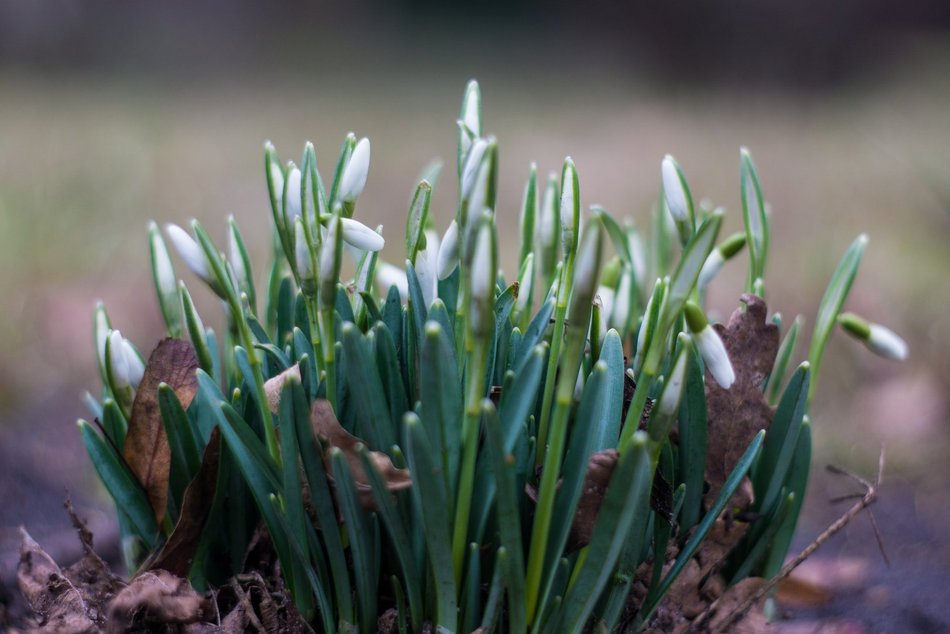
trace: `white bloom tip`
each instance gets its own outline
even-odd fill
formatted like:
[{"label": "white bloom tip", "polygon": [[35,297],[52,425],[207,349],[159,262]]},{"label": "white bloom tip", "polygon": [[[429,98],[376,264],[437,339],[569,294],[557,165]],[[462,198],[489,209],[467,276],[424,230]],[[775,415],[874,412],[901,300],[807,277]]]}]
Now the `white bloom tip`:
[{"label": "white bloom tip", "polygon": [[906,359],[908,355],[908,350],[906,342],[898,335],[891,330],[878,324],[870,324],[870,336],[867,341],[867,345],[872,351],[881,356],[887,358],[902,361]]},{"label": "white bloom tip", "polygon": [[[193,237],[178,225],[170,223],[165,226],[166,234],[185,263],[192,272],[200,278],[208,282],[212,279],[208,263],[203,250]],[[193,220],[191,224],[195,226],[197,221]]]},{"label": "white bloom tip", "polygon": [[370,141],[365,137],[357,142],[342,175],[339,193],[340,200],[350,203],[355,202],[364,189],[368,174],[371,152]]},{"label": "white bloom tip", "polygon": [[358,221],[348,218],[341,218],[341,226],[343,234],[343,240],[349,244],[362,250],[375,252],[381,250],[385,245],[385,240],[381,235],[369,227]]},{"label": "white bloom tip", "polygon": [[697,335],[697,345],[709,372],[720,386],[725,389],[729,389],[735,381],[735,373],[727,352],[721,339],[710,324]]},{"label": "white bloom tip", "polygon": [[666,155],[662,162],[662,178],[664,193],[668,209],[676,221],[681,222],[688,221],[689,215],[688,201],[684,185],[675,161],[671,155]]}]

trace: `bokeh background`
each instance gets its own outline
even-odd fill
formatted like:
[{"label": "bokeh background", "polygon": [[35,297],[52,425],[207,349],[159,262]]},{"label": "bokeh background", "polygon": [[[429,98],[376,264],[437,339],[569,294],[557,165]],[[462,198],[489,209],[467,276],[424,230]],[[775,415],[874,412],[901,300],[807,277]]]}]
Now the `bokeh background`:
[{"label": "bokeh background", "polygon": [[[882,444],[888,450],[888,477],[878,515],[892,567],[883,566],[864,517],[830,545],[827,553],[856,563],[865,572],[839,584],[836,603],[797,614],[850,617],[867,626],[918,632],[950,625],[947,607],[937,599],[950,581],[946,491],[950,481],[950,327],[950,283],[950,5],[936,0],[842,0],[623,3],[524,0],[472,3],[429,0],[259,3],[246,0],[150,3],[0,0],[0,518],[0,573],[9,580],[21,522],[39,538],[69,525],[58,505],[67,487],[109,539],[109,505],[96,484],[72,423],[84,413],[79,394],[97,387],[91,329],[91,308],[101,297],[116,327],[146,352],[162,336],[147,263],[145,224],[199,220],[221,241],[226,214],[235,214],[261,273],[271,239],[261,144],[272,139],[284,159],[298,159],[305,139],[315,142],[321,171],[331,171],[343,135],[351,130],[372,140],[372,167],[358,217],[386,226],[388,260],[400,261],[404,214],[419,172],[433,156],[454,162],[455,121],[465,81],[477,77],[482,87],[485,128],[499,138],[502,171],[498,210],[503,235],[514,235],[524,179],[533,160],[543,175],[571,154],[579,169],[583,204],[597,203],[644,226],[657,199],[661,158],[674,153],[695,194],[728,208],[726,232],[740,228],[738,149],[751,148],[773,216],[773,253],[767,278],[769,305],[790,319],[801,312],[809,332],[825,284],[847,245],[863,231],[871,240],[848,307],[901,333],[910,345],[910,360],[902,364],[881,360],[839,333],[833,338],[813,410],[816,469],[799,540],[806,544],[837,511],[827,500],[851,489],[820,471],[827,462],[872,476]],[[745,270],[734,263],[714,285],[711,304],[724,317],[735,308]],[[434,200],[435,223],[444,230],[454,212],[455,183],[446,175]],[[215,302],[203,297],[204,314],[214,313]]]}]

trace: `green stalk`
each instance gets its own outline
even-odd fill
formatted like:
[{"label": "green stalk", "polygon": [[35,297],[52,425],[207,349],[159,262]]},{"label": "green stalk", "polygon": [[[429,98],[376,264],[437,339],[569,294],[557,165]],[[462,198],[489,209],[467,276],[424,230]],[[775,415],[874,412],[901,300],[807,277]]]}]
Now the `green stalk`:
[{"label": "green stalk", "polygon": [[486,341],[477,341],[470,352],[467,367],[467,388],[465,412],[463,422],[461,444],[463,450],[452,544],[453,558],[456,585],[460,588],[467,543],[467,533],[473,493],[478,440],[478,427],[481,414],[481,403],[485,390],[485,368],[487,360]]},{"label": "green stalk", "polygon": [[574,257],[572,253],[568,258],[566,265],[562,268],[558,283],[557,300],[555,311],[555,319],[547,370],[546,369],[541,415],[538,424],[539,428],[537,447],[536,466],[540,466],[545,459],[551,413],[555,390],[555,381],[565,327],[565,320],[572,287],[574,262]]},{"label": "green stalk", "polygon": [[335,366],[335,338],[334,334],[335,328],[334,310],[331,304],[320,310],[320,318],[322,323],[325,343],[323,347],[324,367],[326,379],[326,394],[327,398],[336,413],[337,411],[336,371]]}]

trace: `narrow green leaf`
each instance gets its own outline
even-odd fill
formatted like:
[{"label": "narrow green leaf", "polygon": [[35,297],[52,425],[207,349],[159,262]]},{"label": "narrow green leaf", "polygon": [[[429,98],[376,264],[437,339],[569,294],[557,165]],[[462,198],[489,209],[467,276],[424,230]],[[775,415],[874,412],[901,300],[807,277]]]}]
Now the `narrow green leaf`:
[{"label": "narrow green leaf", "polygon": [[461,380],[459,376],[454,343],[438,322],[430,321],[426,325],[420,359],[419,378],[420,399],[422,406],[419,416],[437,460],[446,491],[453,493],[458,479],[463,406]]},{"label": "narrow green leaf", "polygon": [[699,520],[702,504],[705,467],[708,441],[707,434],[708,424],[703,372],[697,350],[691,354],[688,364],[685,394],[680,404],[679,421],[679,456],[681,480],[685,485],[685,491],[680,522],[680,534],[686,534]]},{"label": "narrow green leaf", "polygon": [[794,321],[783,339],[778,351],[772,370],[768,378],[767,391],[767,398],[770,405],[774,406],[781,396],[786,374],[796,347],[798,337],[803,321],[800,314]]},{"label": "narrow green leaf", "polygon": [[537,403],[539,387],[547,354],[547,343],[542,343],[535,346],[525,358],[515,375],[514,382],[510,387],[503,389],[499,405],[499,416],[504,422],[504,448],[507,453],[511,452],[527,418],[534,410]]},{"label": "narrow green leaf", "polygon": [[429,208],[432,190],[431,184],[427,180],[422,180],[417,187],[412,199],[407,217],[406,232],[405,236],[406,256],[407,260],[415,266],[416,256],[419,251],[425,248],[425,231],[428,220]]},{"label": "narrow green leaf", "polygon": [[171,464],[169,484],[174,498],[177,504],[181,503],[185,489],[198,472],[201,462],[201,454],[195,442],[195,436],[191,430],[188,416],[172,388],[164,382],[158,386],[157,395],[161,418],[169,444],[171,459]]},{"label": "narrow green leaf", "polygon": [[811,461],[811,426],[806,417],[801,427],[796,445],[795,453],[785,483],[785,489],[795,497],[790,504],[786,515],[773,540],[761,573],[764,578],[769,578],[778,573],[782,566],[789,550],[804,500],[806,492]]},{"label": "narrow green leaf", "polygon": [[354,323],[346,322],[342,329],[344,354],[347,360],[346,375],[348,390],[357,397],[351,401],[356,410],[358,427],[357,435],[365,440],[373,449],[387,451],[396,441],[396,429],[390,423],[390,414],[378,368],[374,361],[374,355],[369,347],[373,343],[366,340]]},{"label": "narrow green leaf", "polygon": [[746,291],[752,292],[755,280],[764,278],[769,244],[769,222],[766,212],[760,184],[756,169],[751,156],[746,148],[742,148],[740,152],[740,187],[744,222],[750,259],[750,266]]},{"label": "narrow green leaf", "polygon": [[[282,465],[282,501],[287,524],[291,529],[286,531],[289,541],[291,535],[305,536],[309,519],[305,510],[298,458],[299,452],[296,434],[292,432],[296,426],[306,425],[309,418],[309,409],[302,385],[296,377],[289,376],[284,382],[281,392],[279,419],[280,428],[289,432],[280,434]],[[296,608],[309,619],[314,608],[313,597],[307,585],[307,576],[305,570],[310,567],[310,557],[305,539],[299,541],[300,555],[294,557],[292,568],[285,570]]]},{"label": "narrow green leaf", "polygon": [[426,433],[418,417],[412,413],[407,413],[404,423],[405,442],[408,460],[413,477],[412,494],[420,511],[428,552],[428,557],[433,580],[436,603],[436,622],[438,627],[450,632],[457,631],[457,620],[456,589],[452,557],[448,506],[445,487],[441,478],[431,476],[438,473],[439,465],[432,460],[433,452]]},{"label": "narrow green leaf", "polygon": [[157,547],[160,539],[159,533],[150,504],[142,487],[114,449],[84,420],[79,420],[78,423],[84,444],[98,474],[117,507],[127,516],[136,535],[142,539],[150,550]]}]

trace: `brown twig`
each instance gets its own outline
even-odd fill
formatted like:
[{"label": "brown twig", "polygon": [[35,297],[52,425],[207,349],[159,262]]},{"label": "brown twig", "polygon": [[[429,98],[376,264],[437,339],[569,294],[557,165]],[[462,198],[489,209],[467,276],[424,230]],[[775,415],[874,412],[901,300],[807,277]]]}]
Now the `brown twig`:
[{"label": "brown twig", "polygon": [[[852,478],[864,488],[865,493],[851,508],[834,522],[774,576],[765,583],[723,619],[711,630],[712,634],[723,632],[726,628],[743,615],[765,596],[781,581],[787,577],[803,562],[832,537],[851,522],[857,515],[876,500],[883,476],[885,452],[883,446],[880,455],[877,475],[874,484],[857,475],[835,467],[829,467],[830,471]],[[715,604],[710,606],[695,623],[701,623],[715,610]],[[884,550],[878,536],[879,546]]]}]

